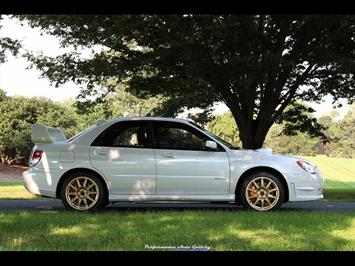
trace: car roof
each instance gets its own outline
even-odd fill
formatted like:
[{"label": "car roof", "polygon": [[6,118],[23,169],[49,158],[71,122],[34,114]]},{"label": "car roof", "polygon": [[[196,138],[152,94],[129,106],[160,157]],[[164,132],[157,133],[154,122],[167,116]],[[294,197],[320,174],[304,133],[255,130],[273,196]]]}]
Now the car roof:
[{"label": "car roof", "polygon": [[138,116],[137,116],[131,116],[127,117],[115,118],[108,120],[104,123],[112,124],[123,121],[160,121],[175,122],[186,123],[190,123],[189,120],[178,118],[159,117]]}]

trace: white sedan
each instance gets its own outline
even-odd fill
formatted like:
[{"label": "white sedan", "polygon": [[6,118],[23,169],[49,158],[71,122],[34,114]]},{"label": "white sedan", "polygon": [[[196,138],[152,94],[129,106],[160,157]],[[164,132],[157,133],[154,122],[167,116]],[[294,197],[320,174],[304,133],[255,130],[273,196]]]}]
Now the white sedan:
[{"label": "white sedan", "polygon": [[67,140],[60,129],[34,124],[32,128],[32,140],[35,144],[30,157],[29,169],[23,173],[24,183],[27,190],[34,194],[62,199],[65,208],[83,211],[91,211],[100,209],[112,202],[165,201],[206,202],[229,202],[259,211],[278,209],[283,202],[318,200],[323,198],[322,191],[324,181],[315,165],[299,158],[272,153],[271,149],[246,150],[237,148],[188,120],[180,119],[145,117],[117,118],[109,121],[100,120],[95,125]]}]

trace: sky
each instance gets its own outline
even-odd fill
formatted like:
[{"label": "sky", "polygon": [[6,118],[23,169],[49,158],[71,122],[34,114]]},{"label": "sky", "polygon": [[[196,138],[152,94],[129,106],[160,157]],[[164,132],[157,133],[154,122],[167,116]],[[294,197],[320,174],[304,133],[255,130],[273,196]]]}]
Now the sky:
[{"label": "sky", "polygon": [[[0,88],[4,90],[10,96],[16,95],[29,96],[40,96],[49,98],[55,101],[62,101],[71,98],[75,98],[79,93],[80,87],[72,82],[68,82],[57,88],[50,84],[48,79],[40,77],[40,71],[33,69],[27,69],[30,64],[26,59],[9,55],[6,63],[0,64]],[[1,22],[3,26],[0,30],[0,37],[8,37],[20,40],[24,48],[31,51],[38,52],[42,51],[44,55],[52,56],[56,56],[66,51],[71,48],[60,48],[58,39],[56,37],[41,33],[38,29],[33,29],[25,24],[22,26],[20,22],[15,19],[5,17]],[[325,97],[322,104],[311,103],[310,106],[317,111],[314,116],[318,117],[328,113],[332,110],[332,97]],[[215,105],[215,114],[221,114],[229,110],[224,104],[220,103]],[[346,114],[348,107],[345,100],[342,100],[343,107],[337,109],[340,114],[339,118],[341,118]]]}]

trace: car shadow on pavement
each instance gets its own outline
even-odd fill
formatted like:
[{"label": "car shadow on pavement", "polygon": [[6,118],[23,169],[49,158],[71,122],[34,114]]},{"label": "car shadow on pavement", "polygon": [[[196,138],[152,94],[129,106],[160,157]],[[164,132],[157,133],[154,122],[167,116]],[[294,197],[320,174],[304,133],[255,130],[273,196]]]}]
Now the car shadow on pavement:
[{"label": "car shadow on pavement", "polygon": [[[187,203],[167,202],[163,203],[151,202],[140,203],[120,202],[110,204],[105,208],[100,211],[103,212],[158,212],[181,211],[208,211],[231,212],[245,212],[244,208],[241,206],[237,206],[231,203],[230,204],[222,203],[217,204],[205,203]],[[0,212],[5,211],[66,211],[61,201],[57,199],[52,199],[48,200],[0,200]],[[291,212],[304,211],[308,212],[317,211],[346,212],[355,212],[355,202],[301,202],[297,203],[286,203],[282,205],[280,209],[274,212]]]},{"label": "car shadow on pavement", "polygon": [[[231,204],[222,204],[224,205],[218,204],[188,204],[184,203],[178,204],[161,204],[157,203],[149,204],[143,203],[145,204],[137,204],[131,203],[122,205],[121,206],[119,202],[114,204],[111,204],[102,210],[102,212],[153,212],[186,211],[208,211],[231,212],[254,212],[254,210],[245,210],[242,206],[238,206]],[[276,212],[285,212],[305,210],[297,208],[289,208],[291,207],[283,208],[282,207]],[[311,211],[306,209],[305,211]]]}]

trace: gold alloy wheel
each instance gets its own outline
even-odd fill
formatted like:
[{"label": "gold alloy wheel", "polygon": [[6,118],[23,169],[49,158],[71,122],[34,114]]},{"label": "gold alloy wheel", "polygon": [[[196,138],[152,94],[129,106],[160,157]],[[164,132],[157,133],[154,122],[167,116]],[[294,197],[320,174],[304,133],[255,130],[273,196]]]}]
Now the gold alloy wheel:
[{"label": "gold alloy wheel", "polygon": [[278,203],[280,195],[280,190],[277,184],[271,179],[267,177],[257,177],[250,181],[246,188],[245,196],[249,204],[252,208],[256,210],[263,211],[269,210],[275,206]]},{"label": "gold alloy wheel", "polygon": [[87,210],[93,207],[97,202],[99,198],[99,190],[98,186],[94,180],[88,177],[77,177],[70,181],[66,188],[65,195],[66,199],[70,206],[77,210],[81,210],[82,211]]}]

